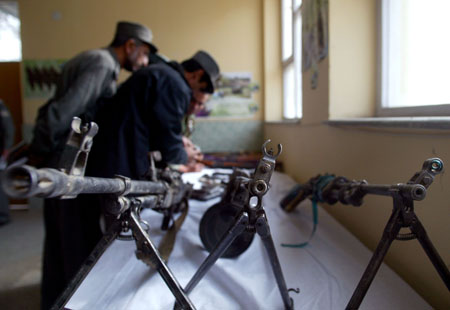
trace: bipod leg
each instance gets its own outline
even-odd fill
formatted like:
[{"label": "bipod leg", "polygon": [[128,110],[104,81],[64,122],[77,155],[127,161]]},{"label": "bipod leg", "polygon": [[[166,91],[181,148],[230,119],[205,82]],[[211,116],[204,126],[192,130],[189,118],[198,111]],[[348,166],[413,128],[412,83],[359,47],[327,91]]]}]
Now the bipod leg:
[{"label": "bipod leg", "polygon": [[447,287],[450,291],[450,274],[449,270],[433,245],[426,232],[425,229],[415,214],[414,215],[412,222],[410,226],[411,231],[416,235],[416,237],[420,243],[427,255]]},{"label": "bipod leg", "polygon": [[181,305],[182,309],[196,309],[170,270],[162,258],[145,230],[143,229],[135,212],[130,212],[130,226],[132,230],[134,238],[135,238],[137,247],[137,256],[150,266],[156,269],[176,299],[177,303]]},{"label": "bipod leg", "polygon": [[270,228],[265,215],[263,214],[257,217],[256,224],[256,231],[261,238],[266,249],[272,268],[274,275],[276,279],[281,296],[286,309],[294,309],[293,304],[293,300],[290,298],[279,260],[277,255],[274,243],[270,232]]},{"label": "bipod leg", "polygon": [[365,271],[352,296],[346,308],[347,310],[354,309],[358,309],[370,286],[391,244],[398,234],[402,226],[400,216],[401,212],[401,208],[394,206],[394,210],[383,232],[382,238],[379,243]]},{"label": "bipod leg", "polygon": [[[249,220],[247,212],[242,212],[238,217],[232,227],[229,228],[224,234],[220,240],[215,247],[204,261],[186,286],[185,291],[188,294],[193,290],[198,283],[214,264],[228,248],[238,235],[239,235],[243,232],[248,224]],[[174,309],[180,309],[179,305],[177,302],[174,306]]]},{"label": "bipod leg", "polygon": [[121,221],[114,221],[111,225],[85,261],[76,274],[71,280],[68,285],[63,292],[58,298],[51,308],[53,310],[60,309],[64,309],[65,305],[73,295],[78,288],[100,258],[106,250],[117,237],[121,230]]},{"label": "bipod leg", "polygon": [[197,271],[186,286],[185,291],[186,293],[190,293],[192,290],[209,270],[228,248],[237,236],[239,236],[245,229],[248,224],[249,220],[247,212],[242,212],[237,218],[233,226],[228,229],[224,234],[218,243],[201,265]]}]

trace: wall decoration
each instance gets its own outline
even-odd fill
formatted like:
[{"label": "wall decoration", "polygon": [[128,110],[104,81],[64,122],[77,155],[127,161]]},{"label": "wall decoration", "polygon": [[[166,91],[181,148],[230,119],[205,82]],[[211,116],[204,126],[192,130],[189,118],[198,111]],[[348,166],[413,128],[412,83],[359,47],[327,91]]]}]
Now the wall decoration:
[{"label": "wall decoration", "polygon": [[311,88],[315,89],[317,87],[318,71],[318,63],[325,58],[328,54],[328,0],[303,0],[302,7],[302,71],[305,72],[311,69],[312,70],[311,77]]},{"label": "wall decoration", "polygon": [[23,73],[24,97],[27,99],[47,99],[51,97],[56,89],[56,83],[61,71],[62,66],[67,60],[23,60]]},{"label": "wall decoration", "polygon": [[223,118],[252,117],[260,107],[254,99],[252,95],[255,91],[259,90],[259,85],[252,81],[252,77],[251,73],[243,72],[236,72],[232,73],[222,73],[221,78],[217,85],[217,89],[206,104],[205,110],[196,115],[198,117],[218,117]]},{"label": "wall decoration", "polygon": [[263,121],[259,120],[220,120],[206,121],[197,121],[195,125],[195,129],[192,136],[192,141],[201,148],[203,153],[220,152],[235,152],[256,151],[260,151],[264,140]]}]

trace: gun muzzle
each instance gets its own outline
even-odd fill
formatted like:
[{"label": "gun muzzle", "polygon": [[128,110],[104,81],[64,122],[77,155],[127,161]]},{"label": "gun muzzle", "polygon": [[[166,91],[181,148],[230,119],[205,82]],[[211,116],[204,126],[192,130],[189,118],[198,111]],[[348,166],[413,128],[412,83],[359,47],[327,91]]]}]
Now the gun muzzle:
[{"label": "gun muzzle", "polygon": [[55,173],[51,174],[46,171],[48,169],[36,169],[30,166],[24,165],[22,166],[14,166],[7,169],[6,170],[2,178],[2,185],[3,189],[7,195],[13,198],[27,198],[37,196],[49,197],[48,195],[54,191],[55,183],[58,183],[58,179],[59,174],[65,175],[57,170],[52,169]]}]

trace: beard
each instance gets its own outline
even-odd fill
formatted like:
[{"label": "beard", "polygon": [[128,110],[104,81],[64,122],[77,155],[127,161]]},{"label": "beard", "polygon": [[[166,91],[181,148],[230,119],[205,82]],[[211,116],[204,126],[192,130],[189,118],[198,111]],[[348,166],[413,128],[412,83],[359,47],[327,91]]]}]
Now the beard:
[{"label": "beard", "polygon": [[133,72],[133,65],[128,58],[127,58],[124,64],[124,69],[129,72]]},{"label": "beard", "polygon": [[133,72],[137,70],[141,67],[137,62],[138,56],[138,51],[136,48],[133,52],[128,55],[127,56],[127,57],[124,64],[124,69],[130,72]]}]

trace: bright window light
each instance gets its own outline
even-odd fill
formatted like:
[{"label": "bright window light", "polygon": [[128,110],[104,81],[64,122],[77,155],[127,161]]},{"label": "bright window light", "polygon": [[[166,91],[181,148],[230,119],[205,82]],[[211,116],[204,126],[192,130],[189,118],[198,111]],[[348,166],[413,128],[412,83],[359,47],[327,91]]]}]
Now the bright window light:
[{"label": "bright window light", "polygon": [[21,49],[20,28],[20,20],[18,16],[18,7],[17,2],[9,1],[0,1],[0,61],[4,62],[11,61],[21,61],[22,57]]},{"label": "bright window light", "polygon": [[[381,109],[413,107],[426,107],[450,104],[449,74],[450,70],[450,41],[447,36],[450,28],[450,20],[448,16],[450,9],[450,0],[430,0],[426,1],[418,0],[383,0],[382,5],[382,64]],[[436,114],[436,109],[430,108],[431,115]]]},{"label": "bright window light", "polygon": [[282,14],[282,55],[283,77],[283,118],[288,119],[298,119],[302,117],[301,105],[302,101],[301,63],[301,0],[282,0],[281,4]]},{"label": "bright window light", "polygon": [[285,61],[292,57],[292,49],[293,45],[292,44],[293,38],[292,15],[292,0],[282,0],[282,60]]}]

